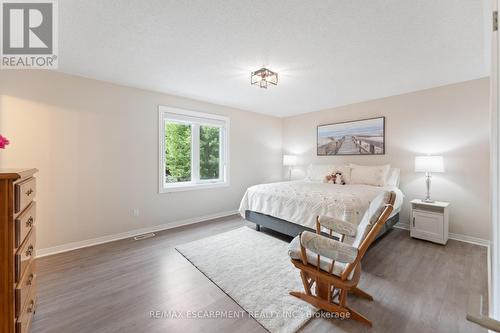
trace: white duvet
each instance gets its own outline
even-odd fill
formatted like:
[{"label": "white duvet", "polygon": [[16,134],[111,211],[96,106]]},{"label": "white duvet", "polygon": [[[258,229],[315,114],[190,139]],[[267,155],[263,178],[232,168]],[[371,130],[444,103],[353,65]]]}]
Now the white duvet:
[{"label": "white duvet", "polygon": [[365,185],[338,185],[309,181],[292,181],[257,185],[248,188],[244,195],[239,208],[240,214],[245,218],[245,211],[249,210],[278,218],[315,229],[316,215],[325,215],[339,218],[357,224],[359,223],[372,200],[383,191],[392,190],[396,192],[395,209],[393,215],[398,212],[403,200],[403,193],[397,188],[388,188]]}]

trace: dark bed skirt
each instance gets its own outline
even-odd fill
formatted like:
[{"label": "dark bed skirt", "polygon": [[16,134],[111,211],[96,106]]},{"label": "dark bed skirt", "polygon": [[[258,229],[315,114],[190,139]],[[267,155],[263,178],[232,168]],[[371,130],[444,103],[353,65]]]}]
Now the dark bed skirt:
[{"label": "dark bed skirt", "polygon": [[[260,226],[271,229],[280,233],[293,237],[297,236],[300,232],[305,231],[309,231],[316,232],[313,229],[271,216],[256,212],[247,210],[245,213],[246,220],[252,222],[256,224],[256,229],[260,231]],[[377,237],[378,238],[388,232],[399,220],[399,213],[388,219],[383,228]]]}]

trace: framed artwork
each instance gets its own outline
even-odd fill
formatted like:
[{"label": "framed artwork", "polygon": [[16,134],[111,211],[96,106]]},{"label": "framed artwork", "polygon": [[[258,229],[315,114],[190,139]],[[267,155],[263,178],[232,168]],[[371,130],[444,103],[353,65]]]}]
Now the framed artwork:
[{"label": "framed artwork", "polygon": [[317,156],[323,156],[348,155],[381,155],[385,154],[385,117],[375,118],[321,125],[317,126]]}]

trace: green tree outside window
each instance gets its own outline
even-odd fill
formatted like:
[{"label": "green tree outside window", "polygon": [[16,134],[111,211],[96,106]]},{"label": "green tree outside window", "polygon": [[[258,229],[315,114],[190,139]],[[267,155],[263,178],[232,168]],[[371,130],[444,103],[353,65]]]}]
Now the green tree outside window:
[{"label": "green tree outside window", "polygon": [[220,145],[220,129],[215,127],[200,126],[200,178],[204,180],[213,179],[219,179],[219,167]]},{"label": "green tree outside window", "polygon": [[166,179],[167,183],[191,181],[191,126],[182,124],[170,123],[166,123],[165,139],[166,155]]}]

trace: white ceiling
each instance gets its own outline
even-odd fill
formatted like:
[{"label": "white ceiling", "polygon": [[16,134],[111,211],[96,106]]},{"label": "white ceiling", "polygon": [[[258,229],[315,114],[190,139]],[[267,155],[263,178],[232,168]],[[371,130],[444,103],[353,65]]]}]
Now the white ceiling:
[{"label": "white ceiling", "polygon": [[[131,86],[169,93],[277,116],[288,116],[487,76],[489,72],[490,13],[487,0],[333,0],[329,1],[279,0],[203,0],[63,0],[59,2],[60,71]],[[266,90],[250,85],[250,72],[263,66],[279,73],[279,85]]]}]

